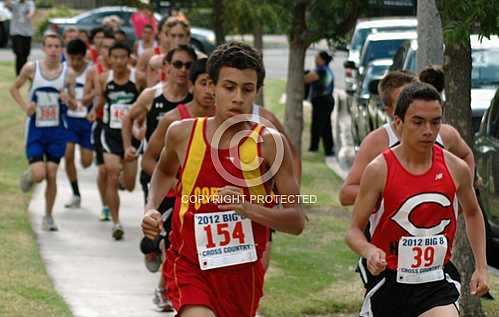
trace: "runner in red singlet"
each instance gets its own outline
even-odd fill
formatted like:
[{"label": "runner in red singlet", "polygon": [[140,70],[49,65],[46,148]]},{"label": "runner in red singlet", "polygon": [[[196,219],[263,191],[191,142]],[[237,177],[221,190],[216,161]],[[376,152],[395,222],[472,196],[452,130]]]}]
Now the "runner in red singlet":
[{"label": "runner in red singlet", "polygon": [[[172,124],[166,133],[165,146],[152,178],[150,197],[147,207],[156,209],[164,195],[164,188],[174,187],[179,169],[179,188],[174,209],[166,269],[168,296],[180,316],[219,316],[255,316],[262,293],[264,269],[260,260],[265,249],[270,227],[287,233],[300,234],[304,228],[305,218],[303,210],[296,200],[283,202],[283,208],[278,210],[272,209],[272,202],[266,203],[274,183],[282,197],[296,197],[300,192],[294,175],[290,150],[281,133],[250,122],[249,116],[258,90],[263,85],[264,71],[261,55],[251,47],[243,43],[231,42],[218,47],[208,59],[208,72],[215,85],[215,117],[183,120]],[[159,233],[160,212],[150,208],[145,215],[142,224],[145,235],[152,239]],[[282,154],[282,161],[270,171],[272,178],[265,181],[261,176],[270,169],[278,154]],[[263,197],[264,201],[257,205],[251,197]],[[229,123],[241,117],[245,118],[237,124]],[[218,141],[216,132],[219,128],[223,130]],[[230,126],[226,129],[222,126],[225,122]]]},{"label": "runner in red singlet", "polygon": [[[450,261],[457,226],[458,200],[462,207],[468,235],[473,252],[476,268],[471,280],[470,289],[472,295],[482,295],[488,291],[488,283],[485,253],[485,230],[483,217],[472,186],[472,174],[464,161],[435,144],[441,123],[442,109],[440,94],[428,84],[413,83],[402,89],[395,112],[395,123],[397,130],[401,132],[401,144],[385,151],[371,162],[363,173],[358,197],[354,206],[352,223],[346,237],[348,245],[357,253],[367,259],[368,273],[372,275],[367,286],[367,291],[360,316],[411,316],[458,316],[458,301],[460,293],[459,274]],[[367,240],[363,232],[369,220],[371,243]],[[377,212],[372,212],[377,206]]]}]

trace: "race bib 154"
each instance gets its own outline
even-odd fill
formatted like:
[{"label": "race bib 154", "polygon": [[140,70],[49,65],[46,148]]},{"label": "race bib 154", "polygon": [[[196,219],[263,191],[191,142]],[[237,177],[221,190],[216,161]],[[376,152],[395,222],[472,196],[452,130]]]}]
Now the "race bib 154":
[{"label": "race bib 154", "polygon": [[226,212],[202,213],[194,214],[195,228],[194,227],[199,262],[201,270],[206,270],[257,261],[257,256],[252,229],[251,220],[243,217],[234,211],[228,211]]}]

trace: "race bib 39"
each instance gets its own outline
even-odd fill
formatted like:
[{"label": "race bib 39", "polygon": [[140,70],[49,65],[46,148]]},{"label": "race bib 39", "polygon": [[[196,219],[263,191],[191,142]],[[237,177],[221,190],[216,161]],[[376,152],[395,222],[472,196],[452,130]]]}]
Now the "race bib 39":
[{"label": "race bib 39", "polygon": [[435,235],[433,236],[409,237],[402,237],[399,242],[398,251],[398,259],[397,282],[405,284],[415,284],[426,283],[444,279],[443,267],[448,245],[445,235]]}]

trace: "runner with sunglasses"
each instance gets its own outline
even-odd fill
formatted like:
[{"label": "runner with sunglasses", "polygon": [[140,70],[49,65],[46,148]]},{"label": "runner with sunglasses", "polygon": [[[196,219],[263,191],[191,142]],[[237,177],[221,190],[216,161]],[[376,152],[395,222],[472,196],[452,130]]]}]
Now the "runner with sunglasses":
[{"label": "runner with sunglasses", "polygon": [[[175,108],[180,104],[186,104],[192,100],[192,96],[189,92],[189,75],[192,64],[197,58],[196,54],[191,47],[182,45],[169,51],[163,61],[163,70],[167,75],[167,80],[144,90],[139,97],[124,120],[122,129],[123,145],[125,152],[125,160],[134,160],[138,155],[137,150],[132,144],[132,129],[134,121],[141,120],[145,117],[147,126],[145,136],[146,144],[156,128],[160,119],[169,111]],[[150,180],[150,175],[141,170],[140,179],[146,203],[148,194],[148,188]]]}]

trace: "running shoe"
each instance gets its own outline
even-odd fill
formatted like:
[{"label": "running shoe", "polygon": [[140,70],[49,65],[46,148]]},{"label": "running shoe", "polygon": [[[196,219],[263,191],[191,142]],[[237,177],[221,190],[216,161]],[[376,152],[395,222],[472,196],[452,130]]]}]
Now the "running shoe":
[{"label": "running shoe", "polygon": [[162,255],[155,252],[152,252],[144,255],[144,261],[145,265],[149,272],[154,273],[158,272],[161,266],[162,262]]},{"label": "running shoe", "polygon": [[116,223],[118,224],[114,224],[112,231],[112,235],[115,240],[120,240],[123,238],[124,232],[123,227],[120,225],[122,224]]},{"label": "running shoe", "polygon": [[110,221],[110,209],[107,207],[103,207],[101,211],[100,218],[99,216],[100,221]]},{"label": "running shoe", "polygon": [[156,288],[154,291],[153,302],[156,306],[157,307],[157,311],[162,312],[173,312],[174,310],[172,305],[170,301],[166,298],[165,293],[165,289],[163,288]]},{"label": "running shoe", "polygon": [[20,187],[22,191],[26,193],[32,189],[34,183],[32,179],[32,173],[30,168],[28,168],[23,174],[20,180]]},{"label": "running shoe", "polygon": [[58,231],[58,228],[52,216],[49,216],[47,215],[43,217],[42,222],[42,229],[46,231]]},{"label": "running shoe", "polygon": [[81,197],[79,196],[73,195],[69,201],[64,205],[66,209],[67,208],[76,209],[80,208],[81,204]]}]

